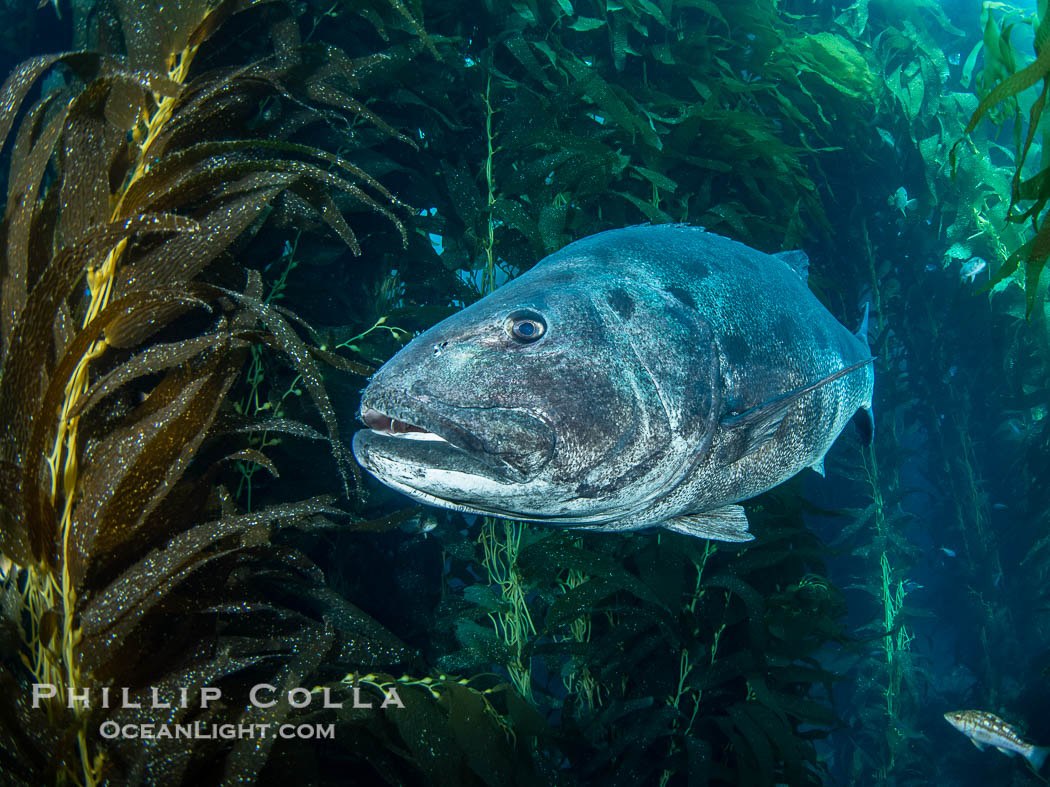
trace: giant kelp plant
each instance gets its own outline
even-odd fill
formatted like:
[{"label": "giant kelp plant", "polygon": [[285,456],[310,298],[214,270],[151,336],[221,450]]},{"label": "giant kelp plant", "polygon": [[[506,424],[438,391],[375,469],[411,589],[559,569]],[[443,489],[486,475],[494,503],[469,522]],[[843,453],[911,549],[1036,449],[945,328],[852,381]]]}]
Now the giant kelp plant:
[{"label": "giant kelp plant", "polygon": [[[330,528],[347,514],[333,499],[356,495],[354,475],[316,359],[361,371],[354,361],[310,347],[298,336],[291,315],[266,303],[260,273],[237,262],[269,218],[318,216],[355,254],[360,248],[346,214],[376,213],[403,237],[403,207],[375,178],[343,155],[297,141],[315,125],[343,131],[350,155],[356,123],[401,138],[354,96],[359,74],[377,64],[375,54],[354,60],[335,49],[301,46],[295,18],[284,4],[200,1],[163,6],[125,2],[95,7],[90,22],[98,32],[101,49],[35,57],[17,68],[0,91],[0,140],[13,132],[3,229],[2,412],[3,694],[0,716],[0,764],[6,784],[210,783],[272,777],[296,759],[287,752],[267,763],[275,740],[139,740],[104,734],[106,724],[278,722],[297,714],[286,695],[252,715],[245,688],[264,681],[281,690],[327,683],[337,696],[399,684],[376,670],[411,661],[411,650],[366,615],[325,588],[313,563],[279,533]],[[254,463],[277,475],[277,465],[247,439],[260,431],[328,442],[345,485],[332,496],[241,509],[229,485],[238,462]],[[277,354],[295,370],[328,437],[304,422],[246,417],[232,406],[231,394],[256,346]],[[423,722],[438,735],[462,715],[494,707],[485,694],[457,682],[404,683],[408,712],[396,720],[414,731]],[[352,739],[400,740],[396,721],[346,708],[338,723],[362,729]],[[497,735],[491,750],[506,748],[502,721],[496,714],[472,722],[471,741]],[[395,775],[406,756],[347,749],[343,761],[362,758]],[[221,687],[231,699],[212,707],[176,699],[203,686]],[[453,768],[466,761],[462,735],[450,730],[443,755]],[[261,58],[243,32],[273,43]],[[50,686],[53,696],[39,703],[30,684]],[[124,701],[105,700],[107,687]]]}]

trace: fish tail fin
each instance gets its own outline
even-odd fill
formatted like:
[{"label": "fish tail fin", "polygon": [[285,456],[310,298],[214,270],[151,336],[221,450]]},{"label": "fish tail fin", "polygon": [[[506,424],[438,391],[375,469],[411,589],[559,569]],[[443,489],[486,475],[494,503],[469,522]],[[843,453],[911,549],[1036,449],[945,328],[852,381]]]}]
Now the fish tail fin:
[{"label": "fish tail fin", "polygon": [[1041,770],[1050,752],[1050,747],[1044,746],[1033,746],[1026,756],[1033,768],[1037,773]]}]

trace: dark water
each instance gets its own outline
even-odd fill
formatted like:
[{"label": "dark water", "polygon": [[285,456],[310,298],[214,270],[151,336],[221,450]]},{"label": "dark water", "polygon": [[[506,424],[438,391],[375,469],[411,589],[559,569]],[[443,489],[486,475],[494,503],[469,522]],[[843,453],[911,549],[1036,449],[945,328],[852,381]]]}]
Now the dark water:
[{"label": "dark water", "polygon": [[[288,718],[336,723],[333,740],[286,740],[248,752],[242,740],[177,749],[99,738],[99,714],[79,745],[76,723],[10,709],[0,750],[4,784],[84,782],[78,745],[102,756],[109,784],[281,783],[292,775],[307,784],[1028,785],[1046,782],[1022,758],[974,748],[942,716],[970,708],[995,713],[1035,745],[1050,745],[1050,574],[1047,311],[1043,237],[1043,120],[1031,113],[1044,73],[964,133],[981,97],[1034,61],[1031,10],[1013,14],[966,1],[806,2],[528,0],[385,2],[250,8],[203,37],[184,85],[259,59],[271,66],[305,43],[295,67],[239,83],[172,139],[174,152],[205,139],[289,140],[327,153],[268,148],[271,159],[309,160],[318,170],[285,180],[209,263],[174,281],[245,291],[258,273],[258,299],[284,310],[288,331],[316,349],[317,380],[302,372],[310,355],[257,312],[236,337],[246,343],[228,387],[216,393],[207,440],[170,457],[174,510],[97,558],[86,548],[77,627],[109,585],[194,525],[329,494],[333,501],[206,547],[250,555],[234,568],[206,549],[218,568],[169,583],[174,594],[101,650],[122,655],[84,667],[84,685],[150,687],[226,681],[228,697],[252,685],[337,687],[344,675],[376,699],[379,685],[403,691],[406,707],[310,715],[281,705]],[[755,542],[726,545],[655,530],[613,535],[531,525],[419,506],[344,463],[366,379],[413,336],[495,289],[568,243],[593,233],[646,222],[695,224],[767,252],[801,248],[810,256],[810,289],[851,330],[868,303],[875,370],[875,442],[868,448],[848,427],[827,455],[825,479],[808,470],[745,505]],[[76,8],[9,4],[1,13],[0,69],[45,52],[98,46],[147,70],[162,67],[165,21],[134,48],[131,23],[174,11],[76,2]],[[168,366],[134,376],[86,430],[83,467],[145,406]],[[210,314],[156,317],[165,329],[94,363],[91,381],[157,342],[179,343],[236,313],[235,296],[214,297]],[[4,111],[17,124],[2,155],[5,168],[25,153],[15,142],[32,103],[52,88],[79,95],[106,75],[70,61]],[[5,695],[23,698],[42,675],[24,666],[17,625],[61,626],[14,602],[3,644]],[[4,278],[33,277],[76,240],[75,192],[53,190],[56,221],[24,274],[6,262]],[[237,419],[273,416],[311,427],[231,447]],[[164,210],[200,221],[230,193],[165,187],[174,195]],[[115,126],[122,94],[108,85],[94,137],[135,147],[142,139]],[[115,155],[97,168],[111,207],[137,172]],[[42,193],[82,165],[62,145],[38,177]],[[4,448],[5,512],[18,512],[23,488],[7,470],[27,448]],[[244,660],[219,677],[201,678],[191,668],[223,654]],[[9,176],[5,241],[16,238],[17,172]],[[65,296],[72,319],[81,320],[91,291],[81,284]],[[147,258],[151,241],[137,239],[120,265]],[[16,556],[21,531],[5,513],[5,541]],[[1013,202],[1011,184],[1024,146],[1030,145]],[[232,704],[213,718],[247,720]]]}]

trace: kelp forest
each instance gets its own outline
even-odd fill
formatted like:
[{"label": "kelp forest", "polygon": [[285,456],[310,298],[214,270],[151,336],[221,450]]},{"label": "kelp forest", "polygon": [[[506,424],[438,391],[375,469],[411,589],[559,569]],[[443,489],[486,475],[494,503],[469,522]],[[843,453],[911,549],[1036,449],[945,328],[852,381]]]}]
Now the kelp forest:
[{"label": "kelp forest", "polygon": [[[0,783],[14,785],[354,784],[359,785],[1027,785],[1045,782],[1021,759],[976,750],[941,717],[950,710],[984,708],[1050,745],[1050,490],[1050,327],[1043,269],[1050,256],[1050,169],[1043,112],[1050,82],[1050,26],[1045,9],[992,2],[781,0],[182,0],[4,3],[0,132],[3,197],[0,327]],[[767,252],[805,249],[811,290],[852,331],[870,305],[869,339],[875,359],[875,442],[868,448],[848,428],[827,457],[825,479],[810,470],[745,505],[756,541],[730,545],[663,531],[606,535],[419,507],[362,473],[348,448],[366,379],[414,335],[497,288],[569,242],[606,229],[666,221],[698,225]],[[246,726],[297,729],[295,736],[231,734]],[[146,732],[168,724],[206,732],[178,739]]]}]

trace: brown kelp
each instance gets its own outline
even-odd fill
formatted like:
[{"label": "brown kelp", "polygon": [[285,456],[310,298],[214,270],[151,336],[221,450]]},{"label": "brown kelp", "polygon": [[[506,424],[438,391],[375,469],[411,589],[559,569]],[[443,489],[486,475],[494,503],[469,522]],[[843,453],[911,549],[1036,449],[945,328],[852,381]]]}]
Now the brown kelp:
[{"label": "brown kelp", "polygon": [[[122,2],[94,9],[100,36],[121,46],[35,57],[19,66],[0,90],[0,141],[12,134],[4,221],[0,468],[2,476],[3,706],[0,716],[0,764],[6,784],[191,783],[252,780],[262,772],[275,741],[201,739],[151,741],[103,734],[108,723],[276,723],[297,715],[286,692],[326,680],[337,697],[351,692],[347,670],[360,670],[365,691],[400,684],[380,671],[411,659],[411,650],[381,626],[325,588],[318,568],[280,533],[325,530],[347,515],[331,495],[243,510],[227,485],[234,462],[251,462],[276,475],[277,465],[245,437],[261,431],[328,441],[347,494],[355,494],[353,475],[316,357],[356,370],[364,367],[304,343],[290,315],[267,302],[260,275],[236,259],[269,216],[314,214],[355,253],[360,249],[347,215],[378,214],[404,237],[401,205],[375,177],[344,156],[296,140],[312,127],[368,126],[384,137],[404,139],[354,96],[359,73],[376,66],[377,55],[351,59],[335,48],[301,46],[295,18],[284,4],[202,0],[163,6]],[[254,347],[275,353],[294,369],[326,435],[306,423],[238,414],[229,401]],[[403,680],[408,711],[397,723],[418,725],[421,713],[436,731],[460,718],[447,706],[492,708],[497,697],[453,681]],[[384,740],[398,739],[396,723],[346,710],[338,724],[383,730]],[[262,682],[274,687],[274,701],[263,710],[246,706],[246,687]],[[215,705],[176,699],[209,685],[237,697]],[[272,48],[261,55],[237,44],[244,29],[271,36]],[[500,717],[493,712],[494,750],[506,745]],[[402,753],[381,766],[385,773],[397,772]],[[445,759],[458,768],[470,755],[451,753]],[[30,683],[52,696],[38,703]]]}]

